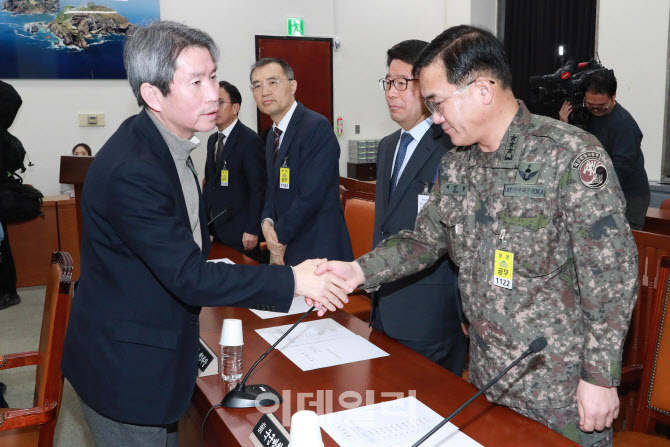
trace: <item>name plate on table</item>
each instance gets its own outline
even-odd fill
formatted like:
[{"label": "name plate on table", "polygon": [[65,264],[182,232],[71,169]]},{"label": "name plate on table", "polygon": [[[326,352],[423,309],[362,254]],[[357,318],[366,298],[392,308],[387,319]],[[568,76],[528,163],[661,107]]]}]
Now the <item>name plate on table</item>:
[{"label": "name plate on table", "polygon": [[199,342],[198,371],[198,377],[210,376],[219,373],[219,366],[218,357],[200,337]]},{"label": "name plate on table", "polygon": [[287,431],[273,414],[264,414],[254,428],[249,438],[255,447],[288,447],[290,434]]}]

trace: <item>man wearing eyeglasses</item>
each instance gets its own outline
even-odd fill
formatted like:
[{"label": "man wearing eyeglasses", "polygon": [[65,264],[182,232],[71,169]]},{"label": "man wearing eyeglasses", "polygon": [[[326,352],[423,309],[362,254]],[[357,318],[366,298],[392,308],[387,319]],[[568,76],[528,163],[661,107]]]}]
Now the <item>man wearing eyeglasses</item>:
[{"label": "man wearing eyeglasses", "polygon": [[259,252],[260,217],[264,204],[266,183],[267,183],[263,140],[256,133],[239,121],[238,116],[242,100],[239,90],[233,85],[225,81],[220,81],[218,107],[216,118],[216,124],[218,131],[211,135],[208,141],[203,194],[210,224],[210,232],[216,240],[223,243],[258,261]]},{"label": "man wearing eyeglasses", "polygon": [[612,445],[611,425],[620,407],[616,389],[621,377],[622,348],[637,293],[637,247],[623,215],[624,201],[610,158],[594,136],[554,119],[531,114],[512,92],[510,70],[502,43],[487,31],[464,24],[445,31],[428,44],[414,64],[413,73],[420,78],[421,92],[434,119],[457,147],[442,159],[437,183],[417,219],[414,232],[404,230],[380,243],[374,251],[351,263],[327,262],[320,265],[316,273],[331,272],[348,281],[351,287],[362,285],[367,291],[430,267],[447,253],[459,267],[459,284],[464,312],[470,323],[470,381],[480,389],[526,350],[531,341],[542,335],[549,343],[544,350],[520,363],[486,391],[487,398],[540,422],[584,446]]},{"label": "man wearing eyeglasses", "polygon": [[[592,74],[585,84],[585,92],[584,105],[592,115],[589,121],[587,130],[597,137],[611,158],[617,176],[626,200],[626,218],[631,228],[635,230],[643,230],[645,218],[650,201],[650,191],[648,179],[644,166],[644,158],[641,148],[642,132],[631,114],[616,101],[617,82],[612,70],[604,70]],[[568,123],[572,108],[570,102],[565,101],[559,113],[561,121]]]},{"label": "man wearing eyeglasses", "polygon": [[[435,181],[440,160],[453,146],[449,137],[433,121],[423,101],[418,80],[412,77],[412,65],[428,42],[417,40],[406,40],[392,47],[387,53],[387,76],[378,81],[385,95],[390,117],[402,128],[380,140],[377,164],[378,177],[375,201],[375,219],[372,249],[384,239],[403,230],[413,230],[418,210],[425,204]],[[431,268],[404,279],[383,285],[372,297],[371,325],[457,375],[462,374],[467,342],[460,325],[461,315],[456,268],[445,256]]]},{"label": "man wearing eyeglasses", "polygon": [[264,207],[261,217],[262,230],[274,262],[281,265],[296,265],[307,259],[320,258],[343,260],[354,259],[339,194],[339,162],[340,148],[332,128],[326,118],[297,102],[294,96],[298,85],[291,66],[282,59],[262,58],[253,65],[250,74],[251,90],[260,111],[269,115],[273,122],[273,126],[266,140],[267,187]]}]

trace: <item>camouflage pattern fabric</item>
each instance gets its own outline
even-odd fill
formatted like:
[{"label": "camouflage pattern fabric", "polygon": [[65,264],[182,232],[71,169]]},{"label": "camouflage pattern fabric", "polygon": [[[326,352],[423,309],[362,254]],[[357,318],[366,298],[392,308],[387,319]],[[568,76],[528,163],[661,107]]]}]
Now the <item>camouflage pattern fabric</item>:
[{"label": "camouflage pattern fabric", "polygon": [[[427,204],[420,213],[413,232],[405,231],[384,241],[374,251],[358,259],[367,279],[363,287],[368,290],[426,268],[448,252],[460,269],[459,282],[464,311],[470,323],[470,381],[480,388],[526,350],[530,342],[540,335],[546,337],[548,344],[543,352],[528,357],[486,392],[487,399],[507,406],[526,408],[562,408],[573,404],[579,379],[601,386],[617,386],[620,382],[622,349],[637,294],[637,249],[629,227],[624,217],[625,201],[611,161],[595,137],[577,128],[549,118],[530,114],[523,103],[519,101],[519,109],[497,151],[485,154],[476,145],[456,148],[442,158],[438,182]],[[514,254],[511,290],[494,284],[494,257],[496,249]]]}]

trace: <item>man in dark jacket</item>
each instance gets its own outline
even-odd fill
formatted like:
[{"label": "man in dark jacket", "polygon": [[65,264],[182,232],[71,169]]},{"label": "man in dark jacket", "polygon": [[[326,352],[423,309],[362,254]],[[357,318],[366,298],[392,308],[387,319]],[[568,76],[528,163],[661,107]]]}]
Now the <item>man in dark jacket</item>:
[{"label": "man in dark jacket", "polygon": [[198,189],[199,185],[189,154],[199,143],[194,132],[209,132],[214,128],[218,101],[216,70],[217,46],[208,34],[175,22],[158,21],[139,29],[127,40],[123,55],[129,81],[142,111],[126,120],[99,151],[88,172],[82,193],[82,214],[81,275],[74,295],[63,352],[62,371],[79,395],[84,416],[98,446],[161,447],[177,445],[176,426],[189,405],[196,381],[200,306],[238,306],[286,312],[295,294],[315,297],[333,311],[346,297],[334,278],[327,282],[315,282],[313,261],[295,267],[230,265],[206,262],[210,247],[205,206]]},{"label": "man in dark jacket", "polygon": [[[650,201],[650,189],[641,146],[643,135],[635,120],[627,110],[616,101],[617,81],[612,71],[604,70],[595,73],[586,81],[584,105],[592,115],[587,128],[590,133],[597,137],[612,160],[614,168],[626,200],[626,209],[625,214],[631,228],[635,230],[643,230],[645,218]],[[561,121],[568,122],[572,110],[570,103],[566,102],[561,109],[560,115]]]},{"label": "man in dark jacket", "polygon": [[210,231],[215,239],[258,261],[259,249],[260,218],[264,203],[267,178],[263,140],[256,133],[239,121],[238,116],[242,101],[239,90],[233,85],[225,81],[220,81],[218,108],[216,120],[217,131],[208,138],[205,174],[204,197],[210,223]]}]

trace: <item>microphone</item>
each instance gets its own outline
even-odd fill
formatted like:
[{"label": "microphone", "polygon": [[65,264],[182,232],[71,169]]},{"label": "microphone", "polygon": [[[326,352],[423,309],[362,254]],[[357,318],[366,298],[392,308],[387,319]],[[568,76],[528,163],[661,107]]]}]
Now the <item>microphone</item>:
[{"label": "microphone", "polygon": [[547,346],[547,340],[543,337],[538,337],[530,343],[529,348],[518,358],[513,362],[504,370],[455,411],[441,422],[417,442],[411,446],[413,447],[417,447],[463,410],[468,405],[493,385],[512,368],[525,358],[534,353],[542,351]]},{"label": "microphone", "polygon": [[[241,382],[237,384],[235,388],[228,393],[224,397],[220,405],[229,408],[249,408],[257,406],[270,406],[278,403],[282,403],[282,399],[279,393],[267,385],[246,385],[246,381],[252,372],[261,361],[300,323],[316,308],[313,305],[307,312],[272,345],[254,364],[249,370]],[[273,397],[266,397],[262,399],[258,399],[259,395],[268,393]]]},{"label": "microphone", "polygon": [[[282,403],[282,399],[279,393],[267,385],[246,385],[246,382],[251,373],[260,362],[302,321],[316,308],[313,306],[272,345],[253,365],[239,384],[224,396],[223,400],[219,404],[212,406],[206,414],[201,425],[201,446],[204,446],[204,430],[206,421],[210,413],[214,410],[220,407],[235,408],[251,408],[257,405],[262,406],[270,406],[278,403]],[[260,395],[266,393],[273,396],[262,399],[257,399]]]},{"label": "microphone", "polygon": [[225,209],[222,211],[213,218],[207,223],[207,226],[211,225],[210,224],[221,216],[229,210]]}]

